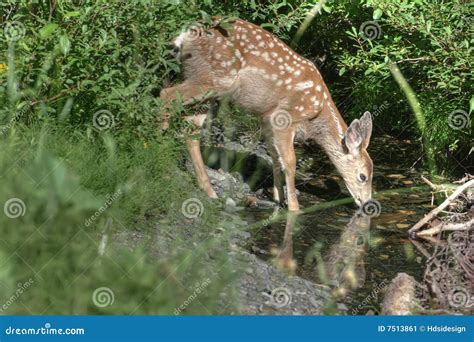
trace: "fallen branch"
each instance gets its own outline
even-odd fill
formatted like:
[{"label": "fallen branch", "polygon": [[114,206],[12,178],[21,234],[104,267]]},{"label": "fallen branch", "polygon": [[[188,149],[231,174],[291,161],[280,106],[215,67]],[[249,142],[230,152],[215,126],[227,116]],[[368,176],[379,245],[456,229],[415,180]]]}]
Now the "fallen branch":
[{"label": "fallen branch", "polygon": [[[419,238],[423,239],[428,242],[436,246],[442,246],[442,247],[447,245],[447,242],[438,238],[435,238],[431,236],[419,236]],[[412,241],[414,241],[413,239]]]},{"label": "fallen branch", "polygon": [[452,182],[454,183],[459,184],[462,184],[472,179],[474,179],[474,176],[469,174],[465,174],[465,176],[461,179],[457,181]]},{"label": "fallen branch", "polygon": [[433,191],[440,192],[445,192],[449,190],[455,190],[458,188],[455,185],[447,183],[439,184],[435,184],[422,175],[421,177],[422,181],[426,183]]},{"label": "fallen branch", "polygon": [[467,230],[474,225],[474,218],[469,221],[460,223],[454,223],[440,224],[436,226],[422,231],[418,233],[417,232],[417,236],[431,236],[439,233],[443,231],[458,231]]},{"label": "fallen branch", "polygon": [[431,253],[430,253],[424,248],[422,244],[415,240],[410,240],[412,243],[418,250],[420,252],[428,259],[431,257]]},{"label": "fallen branch", "polygon": [[412,233],[421,228],[436,216],[443,210],[452,202],[462,193],[467,189],[474,185],[474,179],[458,187],[443,203],[433,210],[416,224],[407,232]]}]

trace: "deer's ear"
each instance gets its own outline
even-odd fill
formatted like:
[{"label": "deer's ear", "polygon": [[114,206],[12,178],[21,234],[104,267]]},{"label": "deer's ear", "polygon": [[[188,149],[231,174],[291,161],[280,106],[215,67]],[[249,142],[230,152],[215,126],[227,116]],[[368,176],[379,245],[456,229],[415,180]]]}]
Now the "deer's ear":
[{"label": "deer's ear", "polygon": [[372,116],[370,112],[366,111],[363,115],[360,120],[360,128],[363,140],[362,141],[362,148],[366,149],[369,144],[372,132]]},{"label": "deer's ear", "polygon": [[360,151],[360,147],[363,141],[363,138],[361,130],[361,125],[359,120],[355,119],[350,125],[345,134],[344,139],[344,143],[347,148],[348,152],[354,155],[357,155]]}]

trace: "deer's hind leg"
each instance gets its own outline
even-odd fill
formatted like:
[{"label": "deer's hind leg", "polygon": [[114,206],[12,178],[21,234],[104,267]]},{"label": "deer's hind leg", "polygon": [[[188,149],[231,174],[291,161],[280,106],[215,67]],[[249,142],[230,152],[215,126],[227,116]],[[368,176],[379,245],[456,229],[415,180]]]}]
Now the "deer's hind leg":
[{"label": "deer's hind leg", "polygon": [[295,181],[296,167],[296,157],[294,147],[294,141],[295,131],[292,127],[280,130],[274,130],[274,137],[273,142],[280,158],[283,168],[287,190],[288,211],[299,211],[299,205],[296,193]]},{"label": "deer's hind leg", "polygon": [[283,203],[285,198],[284,194],[282,174],[282,164],[281,166],[279,155],[275,146],[273,142],[274,138],[272,128],[269,123],[264,123],[264,127],[265,139],[267,146],[268,151],[272,159],[273,179],[273,199],[276,203],[281,204]]}]

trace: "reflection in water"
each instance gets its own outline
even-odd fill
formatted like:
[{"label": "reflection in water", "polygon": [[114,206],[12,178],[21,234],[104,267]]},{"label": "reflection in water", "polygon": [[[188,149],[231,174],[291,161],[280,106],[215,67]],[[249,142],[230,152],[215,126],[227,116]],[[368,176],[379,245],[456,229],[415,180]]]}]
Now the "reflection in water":
[{"label": "reflection in water", "polygon": [[287,212],[286,223],[283,241],[281,249],[275,252],[275,259],[277,266],[286,271],[292,274],[294,273],[297,267],[297,263],[293,257],[293,235],[295,231],[296,223],[299,213],[295,212]]},{"label": "reflection in water", "polygon": [[[324,258],[318,258],[320,265],[317,266],[320,281],[336,289],[334,294],[338,297],[343,297],[353,290],[363,287],[365,282],[366,275],[364,257],[367,251],[368,246],[370,223],[370,217],[363,215],[357,211],[344,229],[340,237],[336,243],[332,245]],[[287,216],[284,236],[281,248],[273,252],[275,263],[282,269],[292,274],[296,271],[297,265],[293,255],[293,236],[297,228],[297,223],[298,213],[288,212]]]},{"label": "reflection in water", "polygon": [[330,285],[336,288],[335,294],[342,297],[352,290],[360,288],[364,286],[366,278],[366,274],[364,258],[368,248],[370,221],[370,217],[356,212],[343,231],[337,243],[331,246],[329,251],[326,256],[324,264],[325,264],[326,276]]}]

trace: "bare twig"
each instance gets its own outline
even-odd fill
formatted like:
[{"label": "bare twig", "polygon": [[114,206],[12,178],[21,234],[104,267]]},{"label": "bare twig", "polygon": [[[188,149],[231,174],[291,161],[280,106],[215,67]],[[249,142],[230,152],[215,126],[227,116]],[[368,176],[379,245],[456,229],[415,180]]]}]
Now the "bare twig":
[{"label": "bare twig", "polygon": [[426,184],[430,186],[431,189],[436,191],[437,189],[436,185],[430,181],[425,177],[422,175],[421,177],[422,181],[426,183]]},{"label": "bare twig", "polygon": [[434,245],[435,248],[439,246],[443,246],[442,247],[447,245],[447,242],[438,238],[435,238],[431,236],[419,236],[419,238],[421,238],[430,243]]},{"label": "bare twig", "polygon": [[462,184],[470,180],[474,179],[474,176],[470,174],[468,174],[466,173],[464,177],[461,179],[457,181],[452,182],[454,183],[459,184]]},{"label": "bare twig", "polygon": [[443,203],[433,210],[410,229],[409,234],[418,230],[431,220],[437,215],[453,201],[462,193],[467,189],[474,185],[474,179],[473,179],[457,188]]},{"label": "bare twig", "polygon": [[414,240],[410,240],[417,249],[428,259],[432,256],[431,255],[418,241]]},{"label": "bare twig", "polygon": [[433,191],[440,192],[445,192],[449,190],[453,190],[457,189],[457,186],[447,183],[439,184],[435,184],[422,175],[421,177],[422,181],[426,183]]},{"label": "bare twig", "polygon": [[417,58],[410,58],[402,59],[396,62],[396,63],[400,63],[407,62],[415,63],[419,61],[423,61],[428,60],[430,59],[427,57],[419,57]]},{"label": "bare twig", "polygon": [[440,224],[436,226],[429,229],[424,230],[418,233],[417,232],[417,236],[431,236],[443,231],[453,231],[468,230],[473,224],[474,226],[474,219],[469,220],[471,221],[460,223]]}]

